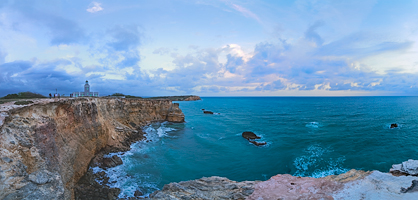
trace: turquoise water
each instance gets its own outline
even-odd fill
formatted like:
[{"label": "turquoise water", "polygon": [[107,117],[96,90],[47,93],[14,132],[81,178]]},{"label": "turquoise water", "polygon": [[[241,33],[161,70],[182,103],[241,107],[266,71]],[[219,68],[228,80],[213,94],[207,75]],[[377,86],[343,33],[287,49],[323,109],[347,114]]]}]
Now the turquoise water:
[{"label": "turquoise water", "polygon": [[[227,97],[223,98],[202,98],[202,101],[178,102],[186,117],[186,124],[161,123],[150,125],[144,129],[147,133],[148,140],[133,144],[131,151],[121,154],[124,164],[109,170],[111,186],[122,188],[121,197],[132,196],[135,190],[140,190],[146,195],[168,183],[196,179],[206,176],[222,176],[236,181],[251,180],[267,180],[273,175],[285,173],[300,176],[322,177],[327,175],[343,173],[350,169],[377,170],[387,172],[393,164],[412,159],[418,159],[418,97],[249,97]],[[242,131],[252,131],[263,138],[259,140],[268,144],[262,147],[255,146],[241,137]],[[203,114],[202,108],[219,114],[210,115]],[[390,123],[399,123],[399,128],[390,129]]]}]

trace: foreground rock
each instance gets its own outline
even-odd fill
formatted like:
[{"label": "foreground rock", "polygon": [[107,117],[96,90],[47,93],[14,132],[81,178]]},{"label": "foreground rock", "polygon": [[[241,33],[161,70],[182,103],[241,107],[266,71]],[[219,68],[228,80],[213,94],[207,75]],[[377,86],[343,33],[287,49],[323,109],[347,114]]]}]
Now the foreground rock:
[{"label": "foreground rock", "polygon": [[390,174],[377,171],[369,172],[358,170],[351,170],[343,174],[327,176],[323,178],[297,177],[286,174],[274,176],[266,181],[252,181],[236,182],[225,178],[217,177],[204,178],[196,180],[177,183],[171,183],[165,186],[161,191],[157,191],[150,195],[151,199],[175,200],[186,199],[238,199],[261,200],[272,200],[280,199],[284,200],[305,199],[337,199],[341,200],[364,199],[379,199],[390,200],[394,199],[405,200],[416,200],[418,196],[418,182],[417,177],[409,176],[401,176],[397,177]]},{"label": "foreground rock", "polygon": [[398,164],[392,165],[392,168],[390,169],[390,173],[397,176],[403,175],[407,175],[418,176],[418,160],[411,160],[410,158],[410,160],[400,163],[402,164]]},{"label": "foreground rock", "polygon": [[[168,100],[117,99],[95,98],[81,98],[77,99],[63,99],[58,101],[44,100],[35,102],[29,105],[1,105],[0,142],[0,199],[75,199],[74,188],[76,184],[86,173],[89,164],[93,157],[104,149],[109,148],[112,152],[129,150],[130,142],[144,138],[141,127],[155,121],[161,121],[184,122],[184,115],[177,105]],[[120,159],[115,157],[108,160],[104,159],[103,167],[112,167],[121,163]],[[109,196],[115,196],[111,192]]]},{"label": "foreground rock", "polygon": [[150,195],[151,199],[171,200],[176,199],[197,199],[202,200],[225,199],[238,199],[243,200],[245,199],[254,192],[254,186],[260,181],[250,181],[238,182],[232,181],[226,178],[214,176],[207,178],[205,177],[197,180],[187,181],[176,183],[172,183],[165,185],[161,191],[157,191]]}]

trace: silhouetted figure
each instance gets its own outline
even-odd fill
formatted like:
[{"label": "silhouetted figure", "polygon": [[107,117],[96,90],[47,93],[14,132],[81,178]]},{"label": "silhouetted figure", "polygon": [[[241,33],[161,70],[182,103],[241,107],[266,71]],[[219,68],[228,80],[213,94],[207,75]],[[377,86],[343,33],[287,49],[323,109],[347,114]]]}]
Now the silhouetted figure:
[{"label": "silhouetted figure", "polygon": [[49,97],[51,100],[52,96],[51,93],[49,93]]}]

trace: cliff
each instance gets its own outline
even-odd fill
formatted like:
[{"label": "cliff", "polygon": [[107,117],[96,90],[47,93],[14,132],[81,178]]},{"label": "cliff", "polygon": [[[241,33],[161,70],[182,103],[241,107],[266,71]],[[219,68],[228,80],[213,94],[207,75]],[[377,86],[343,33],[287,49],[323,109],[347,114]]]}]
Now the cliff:
[{"label": "cliff", "polygon": [[141,127],[155,121],[161,121],[184,122],[184,115],[177,104],[173,104],[170,100],[116,99],[95,98],[79,98],[81,99],[43,100],[37,100],[32,104],[25,106],[15,106],[12,102],[0,105],[0,199],[74,199],[74,185],[86,172],[91,159],[99,152],[106,147],[111,147],[122,151],[129,148],[129,140],[142,138]]}]

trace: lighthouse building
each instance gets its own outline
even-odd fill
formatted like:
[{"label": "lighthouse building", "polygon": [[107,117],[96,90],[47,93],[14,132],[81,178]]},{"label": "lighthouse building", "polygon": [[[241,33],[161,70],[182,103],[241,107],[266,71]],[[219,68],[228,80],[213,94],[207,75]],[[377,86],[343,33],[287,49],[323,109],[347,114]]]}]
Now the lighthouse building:
[{"label": "lighthouse building", "polygon": [[90,86],[87,80],[86,81],[86,82],[84,86],[84,92],[73,92],[73,97],[98,97],[99,95],[99,93],[97,92],[90,92]]}]

